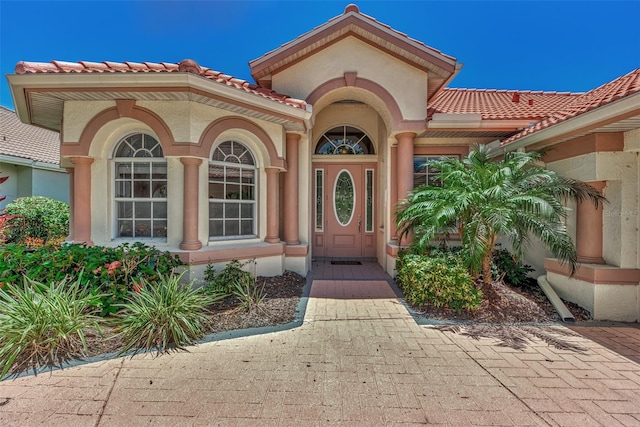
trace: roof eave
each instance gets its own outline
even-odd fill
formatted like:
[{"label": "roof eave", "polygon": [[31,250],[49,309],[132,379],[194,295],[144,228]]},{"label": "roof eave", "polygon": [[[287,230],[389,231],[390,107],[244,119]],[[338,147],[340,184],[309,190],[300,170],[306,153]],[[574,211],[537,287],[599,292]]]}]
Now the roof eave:
[{"label": "roof eave", "polygon": [[511,151],[549,140],[555,140],[578,132],[583,129],[588,129],[600,123],[616,119],[616,117],[632,114],[640,114],[640,91],[634,94],[586,112],[530,134],[517,139],[507,144],[500,146],[500,149],[496,151],[495,155],[499,155],[505,152]]},{"label": "roof eave", "polygon": [[101,89],[116,88],[136,90],[147,87],[159,88],[169,90],[173,88],[190,88],[198,90],[227,99],[232,103],[237,102],[257,108],[264,109],[290,118],[295,121],[303,121],[307,129],[311,127],[311,106],[303,109],[292,106],[232,87],[186,72],[179,72],[163,73],[145,73],[63,73],[36,73],[7,75],[17,115],[23,123],[33,124],[29,106],[26,90],[57,91],[68,89]]}]

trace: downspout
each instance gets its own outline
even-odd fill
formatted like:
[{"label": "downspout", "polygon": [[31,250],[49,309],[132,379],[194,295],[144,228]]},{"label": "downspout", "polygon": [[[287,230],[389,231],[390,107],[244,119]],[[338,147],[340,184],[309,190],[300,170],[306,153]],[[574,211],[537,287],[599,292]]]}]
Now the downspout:
[{"label": "downspout", "polygon": [[575,319],[574,317],[553,289],[547,280],[547,275],[542,275],[537,278],[537,282],[540,287],[543,291],[557,312],[560,316],[562,322],[567,323],[574,323]]}]

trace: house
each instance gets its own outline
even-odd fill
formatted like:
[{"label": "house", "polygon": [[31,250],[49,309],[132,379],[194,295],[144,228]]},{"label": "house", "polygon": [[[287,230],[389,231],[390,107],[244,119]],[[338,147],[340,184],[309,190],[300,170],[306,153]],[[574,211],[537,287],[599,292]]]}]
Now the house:
[{"label": "house", "polygon": [[581,204],[571,220],[583,265],[574,277],[541,250],[533,248],[528,257],[564,296],[581,303],[598,317],[636,321],[639,316],[640,263],[639,234],[640,69],[587,93],[514,91],[446,88],[463,66],[457,59],[391,28],[349,5],[343,14],[249,63],[255,84],[204,67],[192,60],[170,63],[21,62],[8,78],[20,120],[61,133],[62,166],[70,170],[72,185],[72,240],[105,245],[138,239],[175,252],[196,272],[209,262],[256,258],[258,274],[275,275],[287,269],[306,274],[316,257],[373,258],[392,274],[400,243],[394,226],[393,207],[417,184],[434,180],[434,172],[419,168],[428,157],[466,156],[472,143],[487,143],[504,150],[546,148],[548,167],[600,187],[611,202],[600,210]]},{"label": "house", "polygon": [[13,200],[20,197],[35,196],[45,196],[69,203],[69,180],[66,171],[60,167],[60,140],[58,132],[29,125],[21,122],[14,111],[0,106],[0,176],[9,177],[0,188],[0,195],[6,197],[5,201],[0,201],[0,210]]}]

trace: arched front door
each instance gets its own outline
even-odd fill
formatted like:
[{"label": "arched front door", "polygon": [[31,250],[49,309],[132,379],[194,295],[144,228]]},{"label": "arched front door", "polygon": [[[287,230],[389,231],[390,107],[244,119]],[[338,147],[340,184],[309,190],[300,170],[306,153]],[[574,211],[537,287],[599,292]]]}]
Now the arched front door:
[{"label": "arched front door", "polygon": [[375,237],[376,175],[376,163],[371,142],[363,132],[348,126],[342,126],[325,133],[317,145],[314,160],[314,217],[313,256],[318,257],[329,257],[352,258],[375,257],[376,253]]}]

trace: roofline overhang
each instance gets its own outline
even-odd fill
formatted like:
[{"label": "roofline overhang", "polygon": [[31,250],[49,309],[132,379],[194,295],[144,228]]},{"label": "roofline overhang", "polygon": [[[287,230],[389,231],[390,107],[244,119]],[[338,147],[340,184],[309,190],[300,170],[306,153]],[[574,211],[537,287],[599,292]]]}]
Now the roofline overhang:
[{"label": "roofline overhang", "polygon": [[636,115],[640,115],[640,92],[631,95],[581,114],[531,134],[518,139],[513,142],[497,147],[493,155],[501,155],[509,151],[517,150],[535,144],[546,141],[552,143],[562,138],[569,138],[582,132],[588,132],[606,124],[615,122],[622,119]]},{"label": "roofline overhang", "polygon": [[57,164],[43,162],[31,159],[2,154],[0,154],[0,163],[12,164],[14,165],[31,167],[35,169],[39,169],[52,171],[57,172],[66,173],[66,171]]},{"label": "roofline overhang", "polygon": [[307,130],[311,128],[312,107],[308,105],[303,109],[267,99],[255,94],[245,92],[239,89],[211,81],[203,77],[186,72],[150,73],[78,73],[68,74],[52,73],[8,74],[7,78],[13,99],[16,112],[23,123],[32,124],[28,106],[27,90],[44,92],[69,91],[87,91],[96,90],[103,91],[111,89],[138,91],[145,88],[156,88],[161,91],[181,90],[190,89],[228,100],[232,104],[243,104],[248,107],[270,111],[281,117],[288,118],[296,122],[303,122]]},{"label": "roofline overhang", "polygon": [[249,62],[250,71],[252,76],[256,82],[267,75],[274,74],[270,71],[265,71],[273,64],[284,60],[294,55],[301,50],[306,42],[310,39],[334,27],[337,30],[330,33],[333,33],[345,26],[351,25],[351,21],[356,20],[361,24],[360,27],[371,34],[370,28],[374,28],[391,37],[391,39],[397,41],[396,46],[401,47],[404,45],[410,49],[421,51],[427,57],[431,57],[435,60],[433,64],[447,73],[451,74],[456,72],[456,59],[419,43],[408,37],[400,37],[396,31],[377,22],[363,17],[359,12],[351,11],[332,19],[301,36],[264,55]]},{"label": "roofline overhang", "polygon": [[514,131],[524,129],[537,121],[532,120],[510,120],[502,119],[492,120],[482,119],[481,114],[462,113],[458,114],[454,113],[434,113],[431,119],[427,123],[427,130],[431,129],[435,130],[446,129],[498,129],[504,130],[505,129]]}]

